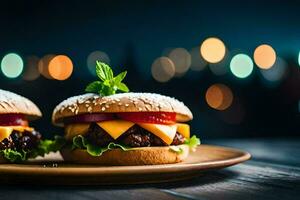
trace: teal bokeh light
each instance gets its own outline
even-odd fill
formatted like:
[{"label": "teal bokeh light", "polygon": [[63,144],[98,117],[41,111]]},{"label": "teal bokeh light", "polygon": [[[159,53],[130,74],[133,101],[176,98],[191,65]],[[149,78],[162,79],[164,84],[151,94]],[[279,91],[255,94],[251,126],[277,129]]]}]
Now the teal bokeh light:
[{"label": "teal bokeh light", "polygon": [[253,62],[251,58],[248,55],[244,54],[236,54],[232,59],[230,63],[230,69],[231,71],[236,77],[241,78],[245,78],[249,76],[252,73],[253,69]]},{"label": "teal bokeh light", "polygon": [[298,64],[300,67],[300,52],[299,50],[298,59]]},{"label": "teal bokeh light", "polygon": [[6,55],[5,55],[2,60],[1,63],[1,70],[4,75],[8,78],[15,78],[21,75],[21,74],[23,70],[24,64],[22,59],[18,54],[14,53],[10,53]]}]

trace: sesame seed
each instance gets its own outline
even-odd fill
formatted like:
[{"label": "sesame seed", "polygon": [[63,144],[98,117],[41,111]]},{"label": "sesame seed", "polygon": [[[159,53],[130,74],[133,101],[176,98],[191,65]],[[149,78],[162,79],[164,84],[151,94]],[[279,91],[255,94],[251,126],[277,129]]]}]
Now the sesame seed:
[{"label": "sesame seed", "polygon": [[145,106],[147,110],[151,110],[151,106],[147,104]]},{"label": "sesame seed", "polygon": [[130,106],[128,105],[130,104],[125,104],[126,107]]},{"label": "sesame seed", "polygon": [[104,111],[105,111],[105,107],[102,107],[101,110]]}]

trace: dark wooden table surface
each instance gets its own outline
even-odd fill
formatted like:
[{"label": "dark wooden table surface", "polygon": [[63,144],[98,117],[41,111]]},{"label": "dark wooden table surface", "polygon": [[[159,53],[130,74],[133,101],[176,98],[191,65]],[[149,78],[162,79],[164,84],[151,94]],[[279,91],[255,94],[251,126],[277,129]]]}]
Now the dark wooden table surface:
[{"label": "dark wooden table surface", "polygon": [[0,199],[27,199],[34,200],[47,199],[51,200],[56,199],[88,200],[99,199],[103,200],[108,199],[118,199],[122,200],[131,199],[198,199],[202,200],[217,199],[226,200],[241,199],[245,200],[250,199],[278,199],[282,200],[291,199],[300,199],[300,139],[248,139],[246,140],[220,140],[204,141],[205,143],[214,144],[239,148],[249,151],[253,156],[251,160],[239,165],[216,171],[212,171],[190,180],[172,183],[156,184],[132,185],[107,186],[75,187],[52,187],[20,185],[16,186],[8,186],[2,185],[0,188]]}]

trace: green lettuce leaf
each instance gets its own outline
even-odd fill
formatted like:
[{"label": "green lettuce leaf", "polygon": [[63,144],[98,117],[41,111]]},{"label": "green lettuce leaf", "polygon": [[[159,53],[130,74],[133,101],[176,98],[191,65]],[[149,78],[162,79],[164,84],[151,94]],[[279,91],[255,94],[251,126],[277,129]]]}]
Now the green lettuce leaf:
[{"label": "green lettuce leaf", "polygon": [[66,142],[64,138],[60,136],[56,136],[55,135],[54,140],[47,139],[43,140],[41,140],[37,148],[30,151],[30,158],[34,158],[38,156],[43,156],[51,152],[56,152],[60,150],[65,144]]},{"label": "green lettuce leaf", "polygon": [[88,153],[93,156],[100,156],[105,152],[109,150],[119,148],[123,150],[124,151],[132,150],[132,148],[129,148],[123,145],[114,143],[113,142],[109,143],[106,147],[100,147],[89,143],[86,138],[81,135],[80,135],[73,137],[73,142],[72,149],[77,149],[75,148],[83,149],[87,150]]},{"label": "green lettuce leaf", "polygon": [[170,146],[170,150],[175,152],[179,154],[182,154],[183,153],[183,149],[181,147],[177,146]]},{"label": "green lettuce leaf", "polygon": [[201,142],[199,138],[198,139],[196,135],[193,135],[191,138],[187,139],[186,139],[184,144],[188,145],[190,149],[195,149],[197,146],[201,144]]},{"label": "green lettuce leaf", "polygon": [[21,162],[26,160],[27,158],[27,152],[23,151],[20,152],[12,149],[4,149],[6,150],[1,150],[0,152],[3,156],[3,157],[11,162]]},{"label": "green lettuce leaf", "polygon": [[[190,138],[185,140],[184,144],[189,146],[189,149],[192,150],[193,150],[201,143],[199,138],[198,138],[194,135]],[[179,154],[182,154],[183,153],[183,149],[179,146],[170,146],[170,150],[175,152]]]}]

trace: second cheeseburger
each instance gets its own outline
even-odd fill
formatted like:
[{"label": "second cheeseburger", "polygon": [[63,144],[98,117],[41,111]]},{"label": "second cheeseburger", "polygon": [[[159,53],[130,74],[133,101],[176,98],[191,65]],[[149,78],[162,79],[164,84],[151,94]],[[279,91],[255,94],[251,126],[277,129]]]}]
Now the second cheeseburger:
[{"label": "second cheeseburger", "polygon": [[115,94],[103,97],[97,94],[88,93],[83,95],[72,97],[60,103],[54,110],[52,120],[55,125],[64,127],[67,144],[61,151],[63,156],[66,161],[85,164],[118,165],[143,165],[175,163],[183,161],[188,155],[191,147],[196,147],[199,143],[199,139],[194,136],[190,139],[190,125],[183,123],[191,120],[193,117],[191,111],[181,102],[173,98],[157,94],[149,93],[129,93]]}]

